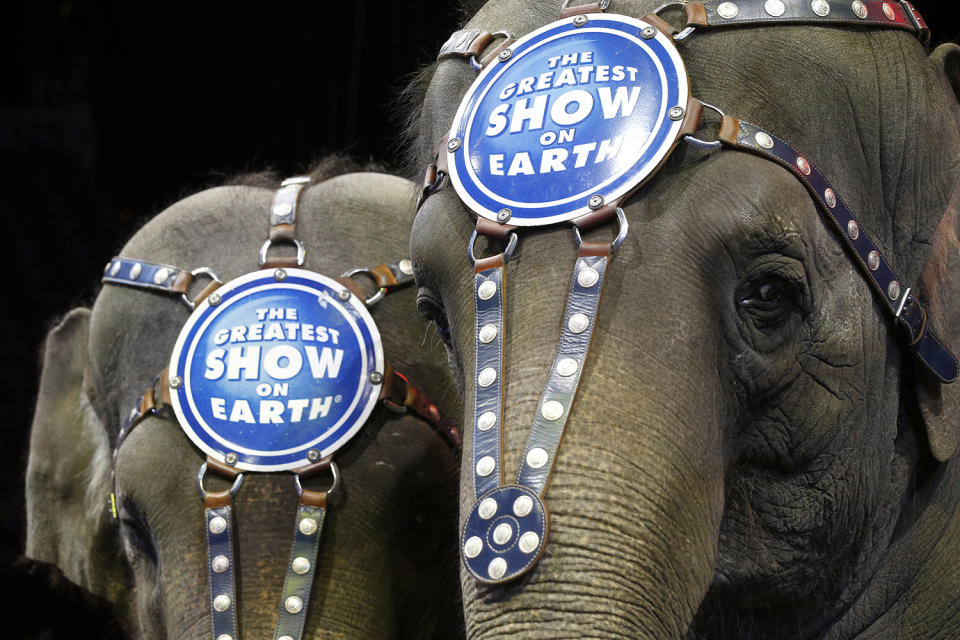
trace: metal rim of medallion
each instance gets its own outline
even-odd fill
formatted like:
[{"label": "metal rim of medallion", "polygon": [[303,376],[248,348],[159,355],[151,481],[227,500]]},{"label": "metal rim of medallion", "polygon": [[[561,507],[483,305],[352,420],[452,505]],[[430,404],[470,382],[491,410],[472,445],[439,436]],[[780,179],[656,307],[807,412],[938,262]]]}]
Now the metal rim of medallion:
[{"label": "metal rim of medallion", "polygon": [[[295,469],[311,463],[318,456],[325,457],[333,453],[349,441],[363,425],[377,404],[380,388],[373,375],[384,370],[384,358],[380,333],[372,317],[362,301],[351,294],[346,300],[338,295],[346,290],[343,285],[322,274],[295,268],[285,268],[286,277],[279,281],[274,276],[273,269],[248,273],[226,283],[217,290],[218,298],[214,305],[208,299],[198,305],[182,328],[170,357],[168,373],[169,380],[179,379],[179,385],[171,385],[170,400],[181,428],[191,441],[207,455],[242,471],[274,472]],[[345,401],[350,404],[340,420],[305,443],[272,451],[255,451],[232,443],[210,426],[198,413],[192,391],[190,362],[197,347],[208,336],[206,330],[216,318],[230,309],[232,305],[265,291],[274,293],[278,291],[293,290],[314,294],[337,312],[353,330],[360,348],[361,374],[358,378],[355,395]],[[337,434],[331,442],[331,434]]]},{"label": "metal rim of medallion", "polygon": [[[595,14],[586,25],[576,27],[572,17],[551,23],[521,38],[511,45],[513,54],[507,62],[486,66],[461,101],[448,137],[460,144],[444,148],[451,182],[460,198],[476,214],[491,221],[505,223],[498,213],[508,208],[511,213],[509,224],[518,227],[543,226],[571,220],[591,212],[590,199],[600,194],[606,202],[611,202],[632,191],[658,169],[680,139],[685,118],[673,119],[668,114],[673,109],[686,109],[690,95],[689,81],[685,65],[672,38],[658,30],[653,38],[648,37],[651,25],[641,20],[616,14]],[[475,118],[486,97],[497,98],[489,92],[497,82],[544,46],[568,36],[583,37],[587,34],[600,33],[617,35],[649,57],[660,76],[662,99],[657,107],[657,124],[640,144],[622,143],[633,151],[632,164],[590,184],[579,193],[553,201],[520,202],[498,195],[482,182],[469,160],[476,146],[471,138]]]}]

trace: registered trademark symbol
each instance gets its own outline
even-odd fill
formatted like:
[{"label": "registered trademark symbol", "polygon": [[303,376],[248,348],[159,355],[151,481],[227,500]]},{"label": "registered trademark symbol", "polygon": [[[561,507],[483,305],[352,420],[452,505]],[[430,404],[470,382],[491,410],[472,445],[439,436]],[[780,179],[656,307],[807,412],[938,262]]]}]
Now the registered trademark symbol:
[{"label": "registered trademark symbol", "polygon": [[342,395],[338,394],[334,397],[334,402],[339,403],[342,401]]}]

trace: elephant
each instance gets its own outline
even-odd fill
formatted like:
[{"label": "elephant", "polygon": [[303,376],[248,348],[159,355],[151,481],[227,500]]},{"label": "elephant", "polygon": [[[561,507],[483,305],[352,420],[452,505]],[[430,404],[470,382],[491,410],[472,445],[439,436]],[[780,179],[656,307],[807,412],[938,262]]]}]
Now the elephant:
[{"label": "elephant", "polygon": [[[193,447],[172,416],[149,416],[128,435],[113,464],[110,455],[127,414],[162,369],[190,312],[176,297],[123,286],[103,286],[92,307],[71,310],[48,335],[30,445],[26,487],[28,527],[26,556],[59,568],[70,581],[115,604],[131,636],[143,638],[209,638],[211,624],[203,524],[204,510],[195,488],[197,469],[206,457]],[[378,405],[355,437],[336,456],[344,489],[327,514],[303,638],[451,638],[462,634],[454,543],[458,462],[455,450],[421,418]],[[332,158],[319,164],[300,197],[299,236],[306,249],[305,268],[334,277],[353,267],[369,267],[406,256],[412,183],[380,172],[347,172],[347,164]],[[266,235],[271,199],[280,182],[267,174],[254,174],[180,200],[149,221],[126,245],[119,255],[187,268],[207,266],[226,279],[257,270],[257,255]],[[241,637],[270,637],[276,620],[297,499],[290,473],[249,473],[235,500],[239,627]],[[415,314],[413,289],[392,291],[370,311],[379,322],[386,359],[433,399],[447,416],[460,411],[440,343],[427,337]],[[115,486],[119,522],[112,521],[105,504]],[[207,476],[210,491],[224,482]],[[359,275],[354,281],[362,289],[370,287]]]},{"label": "elephant", "polygon": [[[681,142],[659,171],[621,204],[631,230],[608,266],[591,349],[544,497],[549,514],[549,540],[535,568],[515,581],[490,586],[460,568],[468,638],[779,639],[956,638],[960,636],[960,463],[955,452],[960,435],[960,388],[938,381],[919,364],[808,191],[793,173],[753,153],[701,148]],[[826,175],[897,269],[929,307],[927,321],[945,342],[960,348],[960,246],[957,233],[960,198],[960,47],[946,43],[929,52],[915,35],[899,30],[793,24],[698,29],[678,43],[695,97],[788,140]],[[503,351],[502,476],[514,475],[555,353],[576,249],[568,225],[517,230],[522,241],[506,268]],[[478,390],[474,273],[467,256],[476,216],[441,173],[417,213],[410,241],[422,313],[436,322],[464,401],[464,461],[471,460],[478,432],[472,409]],[[464,59],[450,56],[424,71],[422,101],[412,112],[408,143],[420,168],[456,146],[445,138],[477,73]],[[557,20],[560,2],[490,0],[464,28],[522,36]],[[651,0],[615,0],[606,11],[639,19],[657,8]],[[475,469],[462,464],[460,525],[471,515]],[[678,32],[686,5],[661,12],[661,19]],[[494,39],[476,59],[496,63],[503,44]],[[696,136],[715,140],[716,128],[707,123]],[[492,239],[485,256],[506,251]]]}]

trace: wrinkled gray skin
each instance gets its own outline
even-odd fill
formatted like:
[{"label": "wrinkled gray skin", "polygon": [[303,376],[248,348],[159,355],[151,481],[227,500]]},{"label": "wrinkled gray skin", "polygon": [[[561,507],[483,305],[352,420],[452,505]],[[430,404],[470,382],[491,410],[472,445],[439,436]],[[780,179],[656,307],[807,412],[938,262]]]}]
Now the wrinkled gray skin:
[{"label": "wrinkled gray skin", "polygon": [[[165,366],[188,310],[178,299],[128,288],[107,285],[91,310],[74,309],[48,337],[40,392],[32,435],[27,484],[28,527],[27,556],[58,566],[70,580],[118,604],[136,635],[143,638],[211,638],[202,504],[195,489],[195,476],[203,459],[172,418],[148,418],[124,441],[116,466],[121,525],[112,522],[105,507],[110,488],[110,450],[123,420],[141,394]],[[450,449],[424,421],[378,407],[364,428],[336,457],[343,479],[343,499],[328,510],[305,638],[447,638],[461,633],[453,541],[456,515],[456,459]],[[390,176],[369,173],[343,175],[310,187],[301,196],[298,232],[307,249],[307,268],[335,277],[350,268],[374,265],[406,256],[411,183]],[[273,189],[245,186],[215,188],[180,201],[155,218],[131,239],[119,255],[192,268],[208,265],[226,280],[257,269],[256,254],[265,237]],[[249,474],[236,500],[240,630],[244,638],[272,638],[298,501],[291,474]],[[386,360],[438,400],[448,416],[459,414],[442,348],[415,317],[415,291],[409,289],[389,295],[371,310],[382,334]],[[208,474],[208,490],[227,486]]]},{"label": "wrinkled gray skin", "polygon": [[[798,179],[768,160],[729,150],[706,154],[682,145],[663,170],[624,205],[631,233],[610,266],[593,346],[545,498],[552,522],[545,555],[529,575],[503,588],[485,588],[461,571],[468,638],[778,639],[960,638],[960,519],[957,512],[960,470],[953,454],[960,429],[960,385],[940,388],[903,356],[896,333]],[[928,271],[923,295],[940,310],[932,320],[946,339],[960,348],[960,273],[956,245],[960,136],[960,112],[948,76],[957,77],[960,49],[950,44],[929,53],[908,33],[833,28],[767,27],[696,33],[679,46],[688,64],[694,95],[790,141],[825,172],[911,287]],[[512,481],[555,350],[575,251],[572,232],[565,228],[522,233],[519,256],[507,266],[504,477]],[[473,218],[450,187],[429,198],[415,221],[411,244],[424,308],[451,325],[451,353],[467,407],[473,407],[474,336],[473,275],[465,253]],[[423,163],[427,163],[476,74],[461,60],[440,63],[428,88],[419,135]],[[488,2],[468,26],[522,35],[555,19],[560,2]],[[610,10],[640,18],[658,3],[615,0]],[[462,465],[461,523],[473,504],[470,465]],[[471,425],[467,409],[464,460],[471,460]]]}]

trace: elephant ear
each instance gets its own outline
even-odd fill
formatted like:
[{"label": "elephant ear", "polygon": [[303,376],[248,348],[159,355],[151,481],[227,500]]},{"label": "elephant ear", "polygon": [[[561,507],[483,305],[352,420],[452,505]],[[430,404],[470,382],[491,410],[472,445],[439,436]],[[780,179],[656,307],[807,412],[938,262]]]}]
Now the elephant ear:
[{"label": "elephant ear", "polygon": [[39,392],[31,432],[26,484],[27,530],[26,553],[28,558],[54,565],[71,581],[112,602],[120,601],[126,585],[126,574],[116,539],[116,532],[107,510],[105,501],[110,491],[111,451],[105,428],[88,400],[84,387],[84,378],[88,362],[88,329],[91,315],[89,309],[73,309],[47,336]]}]

